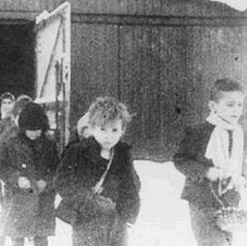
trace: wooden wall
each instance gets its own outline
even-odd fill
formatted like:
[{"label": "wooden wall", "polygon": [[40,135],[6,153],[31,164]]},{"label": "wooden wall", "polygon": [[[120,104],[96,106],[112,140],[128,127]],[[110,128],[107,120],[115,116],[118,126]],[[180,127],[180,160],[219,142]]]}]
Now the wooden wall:
[{"label": "wooden wall", "polygon": [[92,99],[97,96],[106,94],[116,96],[128,105],[132,113],[136,113],[130,129],[128,138],[134,145],[137,158],[152,158],[162,160],[170,158],[180,137],[185,125],[198,122],[204,118],[208,112],[207,106],[210,87],[217,78],[230,77],[238,80],[244,84],[247,77],[247,26],[235,26],[219,25],[214,26],[194,25],[148,25],[142,26],[138,25],[110,24],[89,24],[83,23],[73,31],[78,31],[78,37],[74,41],[82,40],[78,46],[72,40],[72,45],[79,47],[72,55],[72,80],[81,81],[73,86],[75,95],[72,99],[72,105],[77,105],[72,114],[76,116],[76,112],[84,112]]},{"label": "wooden wall", "polygon": [[[128,105],[131,113],[136,113],[131,124],[126,138],[133,146],[135,158],[148,159],[163,161],[170,159],[181,137],[182,131],[186,125],[198,122],[205,118],[208,112],[207,106],[210,87],[217,78],[229,77],[239,80],[246,88],[247,68],[247,22],[246,13],[240,13],[230,8],[226,5],[204,0],[198,1],[128,0],[114,0],[110,1],[96,0],[72,0],[72,37],[71,41],[72,53],[72,64],[71,123],[73,127],[79,118],[87,109],[92,100],[98,96],[105,95],[115,96]],[[6,13],[16,10],[17,15],[33,16],[42,9],[50,10],[59,5],[62,1],[33,1],[23,1],[23,5],[8,5],[6,1],[1,1],[0,8],[5,2]],[[245,124],[247,116],[246,111],[243,123]]]}]

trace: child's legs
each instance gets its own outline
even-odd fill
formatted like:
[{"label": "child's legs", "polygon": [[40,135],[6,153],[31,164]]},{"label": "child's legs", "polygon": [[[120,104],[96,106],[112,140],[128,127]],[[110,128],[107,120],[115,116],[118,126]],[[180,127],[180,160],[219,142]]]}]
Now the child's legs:
[{"label": "child's legs", "polygon": [[108,235],[108,228],[107,221],[105,224],[97,218],[89,222],[86,222],[82,224],[73,225],[72,229],[72,234],[73,246],[103,246],[108,245],[107,241]]},{"label": "child's legs", "polygon": [[72,242],[73,246],[96,246],[97,244],[95,242],[94,238],[92,238],[92,232],[91,232],[83,226],[75,225],[77,226],[73,226],[72,235]]},{"label": "child's legs", "polygon": [[48,241],[47,237],[37,236],[35,238],[34,236],[33,243],[34,241],[34,246],[48,246]]},{"label": "child's legs", "polygon": [[232,236],[230,233],[224,232],[218,228],[213,217],[213,213],[215,212],[215,208],[206,208],[200,209],[192,204],[190,204],[191,225],[194,232],[195,238],[198,244],[198,246],[230,246],[232,241]]},{"label": "child's legs", "polygon": [[111,215],[101,215],[89,222],[81,224],[73,225],[72,240],[73,238],[73,246],[126,246],[126,230],[125,225],[119,223],[119,219]]},{"label": "child's legs", "polygon": [[24,237],[13,237],[11,238],[12,244],[12,246],[24,246],[24,241],[25,243]]},{"label": "child's legs", "polygon": [[126,224],[122,222],[118,216],[116,216],[112,224],[112,226],[110,230],[109,231],[109,245],[112,246],[127,246],[127,228]]}]

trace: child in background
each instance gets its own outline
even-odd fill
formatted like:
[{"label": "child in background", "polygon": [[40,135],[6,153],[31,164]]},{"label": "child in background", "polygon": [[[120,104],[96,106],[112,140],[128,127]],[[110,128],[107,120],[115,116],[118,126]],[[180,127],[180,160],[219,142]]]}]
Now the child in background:
[{"label": "child in background", "polygon": [[8,138],[7,137],[11,135],[11,133],[19,129],[18,126],[18,122],[19,116],[21,112],[28,103],[33,101],[32,98],[27,95],[23,94],[20,94],[16,99],[15,104],[12,111],[12,123],[7,127],[6,127],[5,131],[0,134],[0,142],[3,141],[4,141]]},{"label": "child in background", "polygon": [[114,98],[108,97],[99,97],[90,107],[88,113],[88,125],[90,129],[90,137],[82,139],[79,143],[72,144],[63,157],[55,179],[55,188],[62,198],[62,200],[57,210],[58,217],[64,219],[68,215],[71,217],[65,219],[72,224],[73,234],[73,246],[117,246],[126,245],[126,227],[128,223],[134,223],[139,212],[140,202],[139,194],[140,186],[139,178],[134,169],[130,151],[130,146],[121,141],[127,125],[131,118],[125,106]]},{"label": "child in background", "polygon": [[9,92],[6,92],[2,94],[0,98],[1,102],[1,119],[3,119],[8,118],[12,116],[12,113],[15,101],[15,96]]},{"label": "child in background", "polygon": [[221,207],[213,195],[212,188],[216,192],[220,183],[222,186],[222,194],[218,193],[225,206],[238,206],[240,198],[240,189],[244,182],[242,174],[243,156],[243,133],[242,128],[238,123],[242,114],[244,95],[242,87],[236,82],[230,79],[222,79],[216,81],[212,89],[210,98],[209,107],[211,111],[209,117],[202,123],[186,129],[184,137],[180,144],[177,152],[174,156],[174,163],[177,169],[185,175],[186,181],[182,194],[182,198],[187,200],[189,203],[192,227],[197,242],[199,246],[227,246],[231,245],[232,239],[232,234],[219,229],[216,224],[213,215]]},{"label": "child in background", "polygon": [[63,156],[66,150],[72,145],[78,142],[84,138],[86,138],[90,137],[90,131],[88,122],[89,118],[89,114],[88,112],[80,118],[77,122],[75,129],[73,129],[71,134],[70,135],[69,141],[65,149],[64,153],[62,153],[62,157]]},{"label": "child in background", "polygon": [[1,104],[1,112],[0,129],[0,134],[6,130],[8,128],[13,126],[14,125],[13,118],[13,110],[15,103],[15,96],[9,92],[5,92],[7,93],[2,94],[0,98]]},{"label": "child in background", "polygon": [[23,94],[19,95],[16,99],[15,104],[13,110],[13,114],[14,120],[16,125],[18,126],[18,122],[19,118],[21,112],[24,108],[29,102],[33,102],[33,99],[29,96],[25,94]]}]

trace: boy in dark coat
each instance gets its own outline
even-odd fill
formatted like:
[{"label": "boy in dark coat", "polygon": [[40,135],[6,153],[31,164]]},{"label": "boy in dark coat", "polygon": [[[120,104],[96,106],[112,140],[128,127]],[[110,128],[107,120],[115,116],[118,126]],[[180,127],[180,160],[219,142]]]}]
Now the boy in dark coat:
[{"label": "boy in dark coat", "polygon": [[[12,117],[9,117],[8,119],[0,121],[0,147],[2,143],[2,142],[7,141],[7,140],[13,133],[14,132],[19,130],[18,123],[18,119],[21,111],[22,111],[26,104],[32,101],[32,98],[24,94],[21,94],[21,95],[17,97],[16,101],[15,101],[13,110],[11,110],[12,114]],[[6,238],[2,237],[0,239],[0,246],[4,246],[5,244],[5,239]],[[2,219],[4,215],[4,211],[2,209],[0,215],[0,220]],[[2,206],[3,197],[2,196],[2,186],[0,195],[1,199],[0,200]],[[15,97],[11,96],[10,100],[15,99],[13,98]],[[1,183],[1,187],[2,185],[2,181],[0,181]]]},{"label": "boy in dark coat", "polygon": [[89,107],[89,118],[88,122],[90,130],[90,137],[82,139],[79,143],[73,144],[70,147],[65,153],[55,179],[55,185],[57,192],[61,195],[62,199],[57,211],[59,217],[68,221],[72,224],[73,234],[73,246],[117,246],[126,245],[126,227],[128,223],[134,223],[139,212],[140,202],[139,194],[140,186],[139,178],[134,169],[130,152],[130,146],[120,140],[123,135],[128,121],[130,120],[130,116],[126,108],[123,104],[112,98],[108,97],[99,98]]},{"label": "boy in dark coat", "polygon": [[[233,235],[229,232],[223,231],[216,225],[214,215],[217,210],[222,207],[214,195],[214,193],[219,197],[225,206],[238,206],[240,198],[240,190],[245,181],[242,175],[243,155],[243,133],[242,128],[238,123],[239,119],[242,114],[244,95],[241,86],[236,82],[230,79],[222,79],[216,81],[212,89],[209,105],[211,112],[206,121],[202,123],[186,129],[184,137],[180,144],[177,152],[174,157],[174,161],[176,168],[186,176],[185,186],[182,193],[182,198],[188,200],[190,209],[192,227],[197,242],[199,246],[227,246],[231,245]],[[219,190],[220,186],[223,189]]]},{"label": "boy in dark coat", "polygon": [[25,107],[20,114],[19,121],[19,130],[13,131],[6,141],[1,141],[0,152],[0,178],[4,183],[4,204],[5,218],[1,220],[3,231],[3,235],[11,237],[13,246],[23,246],[25,237],[33,238],[35,246],[48,246],[47,236],[54,235],[55,229],[55,213],[54,202],[56,193],[53,187],[53,178],[58,162],[58,157],[55,143],[45,134],[49,127],[47,116],[40,105],[30,102]]}]

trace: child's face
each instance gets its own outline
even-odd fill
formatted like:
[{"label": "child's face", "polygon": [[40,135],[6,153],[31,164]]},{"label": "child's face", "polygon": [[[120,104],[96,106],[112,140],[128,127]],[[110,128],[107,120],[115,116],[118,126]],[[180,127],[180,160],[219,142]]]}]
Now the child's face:
[{"label": "child's face", "polygon": [[234,125],[234,124],[238,123],[239,120],[242,114],[243,107],[244,97],[243,93],[239,91],[235,91],[231,92],[221,92],[221,95],[217,102],[212,102],[211,109],[215,111],[218,116],[230,124]]},{"label": "child's face", "polygon": [[4,98],[1,103],[1,112],[5,114],[6,115],[10,115],[12,113],[14,106],[14,101],[9,98]]},{"label": "child's face", "polygon": [[96,126],[90,129],[90,132],[91,134],[104,150],[111,150],[120,140],[124,133],[123,124],[121,120],[117,120],[117,121],[112,124],[111,124],[104,126]]},{"label": "child's face", "polygon": [[35,140],[41,136],[42,130],[26,130],[25,133],[27,137],[31,140]]}]

